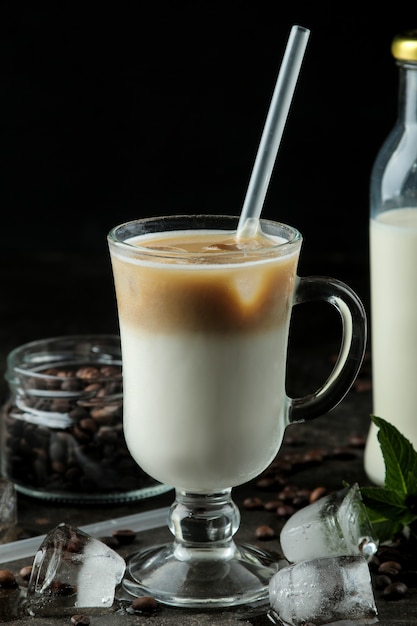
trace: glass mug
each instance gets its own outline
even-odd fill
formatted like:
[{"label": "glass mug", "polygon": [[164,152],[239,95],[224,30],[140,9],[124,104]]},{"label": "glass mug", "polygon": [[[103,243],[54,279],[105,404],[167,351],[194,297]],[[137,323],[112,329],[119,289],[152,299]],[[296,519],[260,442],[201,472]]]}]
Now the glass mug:
[{"label": "glass mug", "polygon": [[[348,286],[334,279],[317,277],[301,278],[296,275],[302,237],[294,227],[262,219],[255,237],[236,240],[237,216],[184,215],[142,219],[116,226],[108,235],[118,310],[122,348],[125,438],[132,456],[145,472],[159,481],[176,487],[176,499],[169,513],[168,525],[175,538],[171,544],[151,547],[130,557],[124,587],[133,595],[152,595],[165,604],[190,607],[231,606],[268,598],[268,581],[279,567],[270,554],[251,546],[238,546],[232,538],[239,526],[239,512],[231,497],[231,489],[261,474],[279,451],[287,424],[313,419],[336,407],[350,388],[362,363],[366,341],[366,315],[360,300]],[[288,339],[292,305],[314,300],[325,300],[336,308],[343,322],[341,352],[331,375],[318,391],[303,398],[291,398],[286,395],[285,384]]]}]

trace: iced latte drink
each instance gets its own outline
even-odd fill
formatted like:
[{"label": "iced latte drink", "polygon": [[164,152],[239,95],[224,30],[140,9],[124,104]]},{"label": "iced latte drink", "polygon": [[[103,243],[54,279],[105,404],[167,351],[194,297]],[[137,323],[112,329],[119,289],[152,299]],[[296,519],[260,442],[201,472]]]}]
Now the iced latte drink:
[{"label": "iced latte drink", "polygon": [[227,488],[246,482],[263,471],[279,450],[286,422],[285,375],[288,331],[301,239],[297,230],[271,223],[253,239],[237,242],[232,231],[207,225],[205,229],[183,229],[126,237],[123,248],[109,240],[118,305],[123,361],[124,397],[124,424],[126,439],[132,455],[145,471],[160,481],[193,492],[204,492]]}]

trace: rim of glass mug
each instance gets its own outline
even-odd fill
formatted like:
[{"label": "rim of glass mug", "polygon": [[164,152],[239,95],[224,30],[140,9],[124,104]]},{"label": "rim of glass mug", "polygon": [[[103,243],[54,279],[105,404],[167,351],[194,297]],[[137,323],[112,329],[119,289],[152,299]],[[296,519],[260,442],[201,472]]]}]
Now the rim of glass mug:
[{"label": "rim of glass mug", "polygon": [[[239,246],[239,243],[234,243],[234,248],[212,251],[208,250],[206,255],[196,252],[168,249],[163,249],[150,246],[143,246],[129,241],[142,236],[152,238],[156,236],[163,238],[176,231],[190,231],[203,230],[201,225],[204,221],[204,230],[213,230],[224,233],[226,237],[232,237],[236,234],[239,220],[239,216],[203,214],[179,214],[168,216],[157,216],[127,221],[114,227],[108,234],[108,241],[125,255],[157,258],[171,258],[177,263],[193,265],[192,259],[200,259],[202,264],[207,264],[206,259],[213,259],[213,265],[219,265],[219,258],[223,266],[230,258],[230,263],[236,264],[252,262],[262,262],[269,257],[286,256],[294,246],[302,243],[302,235],[296,228],[281,222],[265,219],[260,220],[260,235],[266,237],[267,245],[259,245],[254,248]],[[187,222],[186,228],[183,221]]]}]

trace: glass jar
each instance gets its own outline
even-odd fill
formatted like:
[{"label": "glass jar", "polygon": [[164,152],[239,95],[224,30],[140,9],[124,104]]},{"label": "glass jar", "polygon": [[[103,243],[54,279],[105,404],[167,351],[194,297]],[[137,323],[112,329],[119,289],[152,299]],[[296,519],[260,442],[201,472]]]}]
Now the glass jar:
[{"label": "glass jar", "polygon": [[2,409],[1,424],[1,469],[3,477],[13,481],[17,490],[27,495],[57,501],[92,503],[97,502],[119,502],[141,499],[159,494],[171,488],[152,479],[139,467],[130,455],[125,442],[122,424],[123,403],[120,340],[116,335],[87,335],[58,337],[30,342],[15,349],[8,355],[6,377],[10,390],[10,397]]}]

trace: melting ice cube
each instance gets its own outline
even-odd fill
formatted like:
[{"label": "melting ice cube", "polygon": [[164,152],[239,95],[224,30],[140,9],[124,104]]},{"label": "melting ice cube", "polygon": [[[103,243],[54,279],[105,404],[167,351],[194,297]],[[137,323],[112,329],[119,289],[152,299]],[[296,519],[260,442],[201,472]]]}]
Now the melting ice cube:
[{"label": "melting ice cube", "polygon": [[378,542],[373,536],[373,531],[357,483],[353,486],[328,495],[297,511],[289,518],[281,530],[280,537],[281,548],[286,559],[293,563],[326,556],[361,555],[369,560],[377,550]]},{"label": "melting ice cube", "polygon": [[290,565],[280,570],[271,578],[269,586],[270,609],[269,617],[272,622],[279,625],[302,626],[307,622],[311,622],[318,626],[343,620],[358,621],[362,624],[373,624],[377,622],[377,611],[374,599],[370,574],[367,562],[363,556],[341,556],[337,557],[325,557]]},{"label": "melting ice cube", "polygon": [[63,523],[48,533],[35,556],[27,592],[27,607],[30,615],[63,615],[66,609],[99,607],[108,608],[112,606],[116,587],[122,580],[125,570],[125,562],[123,558],[102,542],[76,528]]}]

